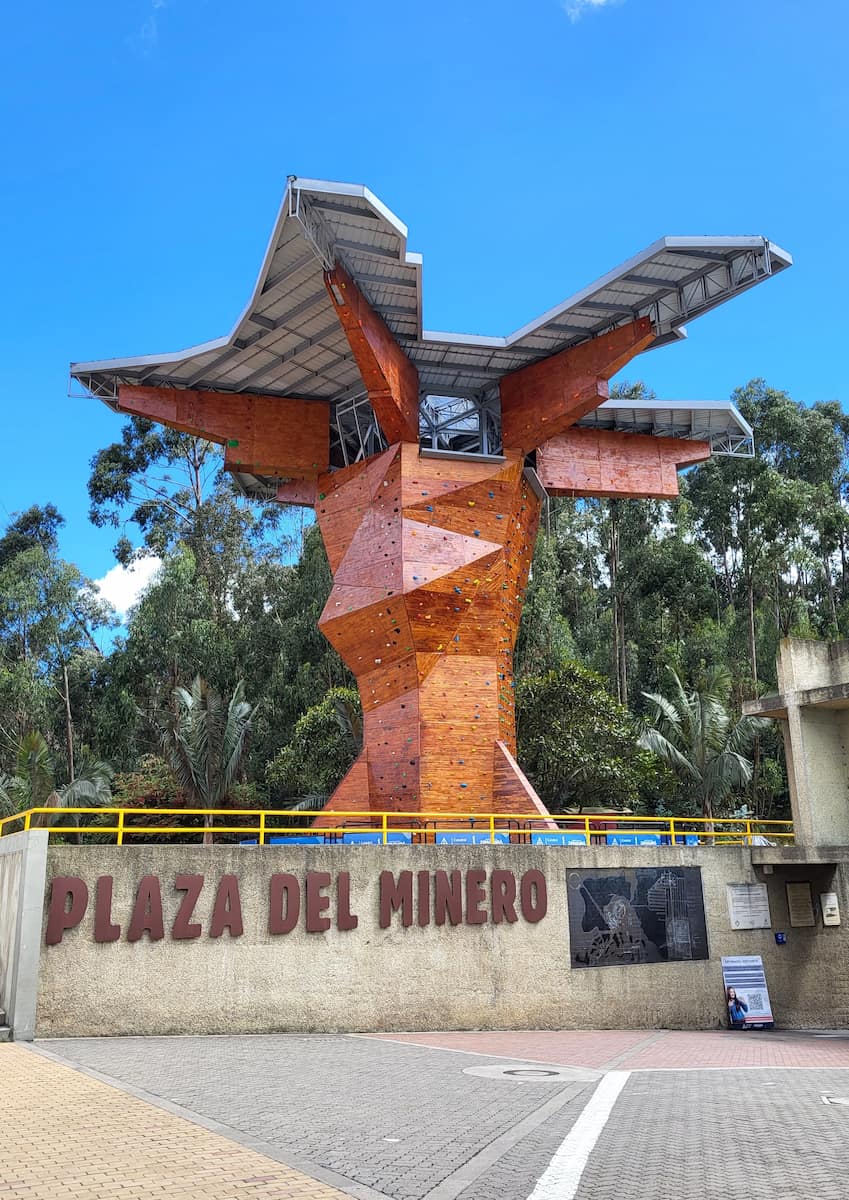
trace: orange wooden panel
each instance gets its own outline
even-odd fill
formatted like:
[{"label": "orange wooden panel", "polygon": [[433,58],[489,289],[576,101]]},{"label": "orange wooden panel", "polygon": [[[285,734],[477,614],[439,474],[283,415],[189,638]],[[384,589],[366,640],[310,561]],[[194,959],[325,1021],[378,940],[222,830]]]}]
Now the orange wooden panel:
[{"label": "orange wooden panel", "polygon": [[366,817],[371,809],[367,757],[365,749],[358,757],[319,816],[311,823],[318,829],[336,827],[342,820],[353,824],[357,819],[336,817],[332,815],[334,809],[345,812],[361,812]]},{"label": "orange wooden panel", "polygon": [[420,457],[417,445],[403,445],[401,451],[403,460],[402,481],[402,501],[405,508],[417,513],[436,503],[440,498],[484,481],[501,479],[509,464],[523,461],[520,453],[505,452],[506,463],[500,464],[445,458]]},{"label": "orange wooden panel", "polygon": [[380,315],[373,310],[345,269],[338,265],[324,276],[327,290],[349,342],[376,416],[384,435],[390,443],[418,441],[418,372],[401,349]]},{"label": "orange wooden panel", "polygon": [[[373,460],[367,468],[321,477],[317,513],[334,567],[334,586],[319,624],[357,678],[363,706],[368,796],[372,809],[439,808],[454,812],[491,810],[494,796],[494,746],[500,741],[515,745],[512,659],[540,504],[524,478],[518,455],[505,464],[419,460],[416,446],[404,445]],[[468,528],[468,513],[481,528]],[[403,587],[389,594],[398,581],[400,571]],[[347,779],[340,794],[349,794]]]},{"label": "orange wooden panel", "polygon": [[710,457],[710,443],[602,430],[573,428],[543,444],[537,454],[537,472],[544,487],[552,495],[625,497],[630,498],[672,498],[679,494],[677,471],[679,467],[702,461]]},{"label": "orange wooden panel", "polygon": [[605,401],[609,394],[607,380],[654,340],[654,331],[648,318],[641,319],[523,368],[500,379],[503,446],[527,453],[561,432]]},{"label": "orange wooden panel", "polygon": [[314,479],[329,466],[329,407],[326,403],[259,395],[221,393],[183,389],[119,385],[118,407],[121,411],[151,419],[181,431],[226,445],[225,466],[230,470],[269,475],[293,475]]},{"label": "orange wooden panel", "polygon": [[[509,811],[525,815],[536,812],[542,817],[549,817],[548,812],[519,766],[510,750],[504,743],[499,741],[495,746],[494,787],[497,808],[501,811]],[[543,827],[555,830],[559,827],[556,822],[548,820]]]},{"label": "orange wooden panel", "polygon": [[304,507],[314,508],[317,500],[317,483],[315,479],[300,479],[288,479],[277,486],[276,499],[278,503]]}]

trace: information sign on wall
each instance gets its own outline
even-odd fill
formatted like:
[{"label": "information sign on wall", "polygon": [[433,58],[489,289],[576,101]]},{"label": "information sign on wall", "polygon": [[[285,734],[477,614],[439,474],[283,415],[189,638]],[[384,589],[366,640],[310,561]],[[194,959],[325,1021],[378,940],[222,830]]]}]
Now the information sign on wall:
[{"label": "information sign on wall", "polygon": [[733,956],[721,958],[725,994],[725,1014],[730,1028],[765,1027],[774,1024],[763,965],[761,956]]},{"label": "information sign on wall", "polygon": [[726,891],[729,919],[733,929],[771,928],[771,920],[767,886],[762,883],[726,884]]},{"label": "information sign on wall", "polygon": [[571,961],[572,967],[601,967],[702,959],[709,958],[700,867],[650,867],[646,868],[593,869],[570,871],[567,876]]}]

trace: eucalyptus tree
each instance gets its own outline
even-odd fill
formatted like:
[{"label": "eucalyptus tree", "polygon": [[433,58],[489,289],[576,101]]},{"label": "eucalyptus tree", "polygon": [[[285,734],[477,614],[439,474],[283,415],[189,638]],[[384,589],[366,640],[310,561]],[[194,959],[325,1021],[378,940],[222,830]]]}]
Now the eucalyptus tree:
[{"label": "eucalyptus tree", "polygon": [[55,730],[63,744],[70,780],[74,778],[76,723],[71,680],[80,674],[82,664],[102,657],[96,633],[115,624],[113,612],[75,565],[59,558],[56,532],[63,522],[55,508],[48,504],[43,510],[35,506],[13,518],[0,540],[0,735],[3,739],[6,765],[24,735],[35,726],[49,735]]}]

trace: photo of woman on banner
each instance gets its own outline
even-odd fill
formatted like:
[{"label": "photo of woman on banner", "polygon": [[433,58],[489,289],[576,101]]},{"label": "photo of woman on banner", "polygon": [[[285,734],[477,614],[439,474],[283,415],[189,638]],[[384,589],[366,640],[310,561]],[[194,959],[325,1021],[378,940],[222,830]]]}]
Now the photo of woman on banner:
[{"label": "photo of woman on banner", "polygon": [[738,996],[734,987],[728,987],[726,991],[729,1022],[731,1026],[743,1026],[745,1020],[745,1016],[749,1011],[747,1003],[742,998]]}]

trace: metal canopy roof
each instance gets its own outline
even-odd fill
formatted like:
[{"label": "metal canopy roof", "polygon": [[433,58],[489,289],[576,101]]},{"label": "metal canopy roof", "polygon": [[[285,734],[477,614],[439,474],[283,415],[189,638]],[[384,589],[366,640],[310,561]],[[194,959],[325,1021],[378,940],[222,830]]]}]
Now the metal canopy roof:
[{"label": "metal canopy roof", "polygon": [[364,186],[290,178],[252,297],[229,335],[176,353],[72,364],[71,374],[93,394],[115,404],[119,383],[257,393],[339,402],[365,390],[343,331],[324,287],[323,270],[340,261],[418,367],[422,389],[443,394],[481,392],[507,373],[642,316],[649,316],[658,332],[654,346],[685,336],[683,324],[792,264],[790,255],[763,237],[666,237],[508,337],[489,337],[422,331],[421,257],[407,251],[407,227]]},{"label": "metal canopy roof", "polygon": [[636,401],[629,399],[616,399],[608,401],[576,423],[581,427],[597,428],[670,437],[708,441],[714,454],[750,457],[753,452],[753,430],[731,401]]}]

